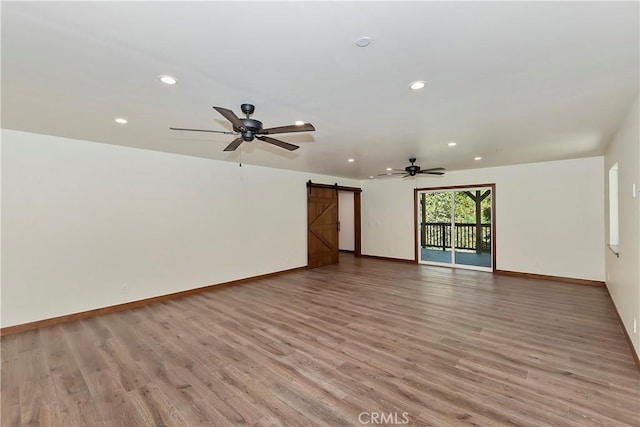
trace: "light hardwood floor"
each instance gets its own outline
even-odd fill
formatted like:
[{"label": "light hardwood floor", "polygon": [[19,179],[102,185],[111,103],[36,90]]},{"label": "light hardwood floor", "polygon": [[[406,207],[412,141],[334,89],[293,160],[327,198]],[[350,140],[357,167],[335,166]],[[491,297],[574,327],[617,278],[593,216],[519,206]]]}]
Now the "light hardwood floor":
[{"label": "light hardwood floor", "polygon": [[380,413],[406,425],[635,426],[640,425],[640,381],[605,289],[592,287],[390,262],[342,255],[340,265],[299,272],[243,285],[2,338],[1,425],[104,426],[141,426],[162,425],[191,426],[270,425],[317,426],[362,425]]}]

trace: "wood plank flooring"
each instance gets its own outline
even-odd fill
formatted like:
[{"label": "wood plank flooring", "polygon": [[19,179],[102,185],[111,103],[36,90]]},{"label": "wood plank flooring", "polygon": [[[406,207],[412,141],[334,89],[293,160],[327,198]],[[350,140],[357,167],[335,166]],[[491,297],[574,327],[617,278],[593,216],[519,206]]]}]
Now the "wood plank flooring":
[{"label": "wood plank flooring", "polygon": [[361,258],[343,254],[339,265],[298,272],[243,285],[5,337],[1,341],[1,426],[86,426],[347,426],[370,425],[453,426],[638,426],[640,422],[640,381],[606,289]]}]

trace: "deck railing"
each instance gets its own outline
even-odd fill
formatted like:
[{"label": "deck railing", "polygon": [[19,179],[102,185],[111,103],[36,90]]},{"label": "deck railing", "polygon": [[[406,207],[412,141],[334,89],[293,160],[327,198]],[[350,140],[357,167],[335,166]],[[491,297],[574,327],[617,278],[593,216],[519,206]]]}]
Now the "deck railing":
[{"label": "deck railing", "polygon": [[[478,226],[474,223],[455,223],[454,237],[456,249],[472,250],[482,252],[490,252],[491,248],[491,224],[480,224],[480,239],[477,239]],[[421,223],[421,246],[424,248],[438,248],[444,250],[452,248],[451,241],[451,223],[435,222]],[[477,248],[478,242],[480,243],[480,249]]]}]

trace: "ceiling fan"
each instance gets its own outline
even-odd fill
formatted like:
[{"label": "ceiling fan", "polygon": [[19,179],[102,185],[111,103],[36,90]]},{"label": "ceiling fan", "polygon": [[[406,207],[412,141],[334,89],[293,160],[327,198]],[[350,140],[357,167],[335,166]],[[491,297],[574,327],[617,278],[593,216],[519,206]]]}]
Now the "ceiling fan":
[{"label": "ceiling fan", "polygon": [[444,175],[445,168],[440,167],[425,169],[421,169],[420,166],[414,164],[417,158],[410,158],[409,160],[411,164],[403,169],[391,169],[397,172],[390,172],[377,175],[380,176],[403,175],[403,178],[416,176],[417,174],[440,175]]},{"label": "ceiling fan", "polygon": [[255,106],[251,104],[242,104],[241,109],[247,118],[240,118],[231,110],[225,108],[213,106],[213,108],[229,121],[233,126],[234,132],[199,129],[178,128],[170,127],[171,130],[184,131],[207,132],[237,135],[241,135],[231,142],[223,151],[234,151],[245,141],[251,141],[255,138],[263,141],[291,151],[298,149],[299,146],[278,140],[265,135],[296,132],[304,132],[315,131],[314,125],[308,123],[276,127],[264,129],[261,121],[250,118],[255,110]]}]

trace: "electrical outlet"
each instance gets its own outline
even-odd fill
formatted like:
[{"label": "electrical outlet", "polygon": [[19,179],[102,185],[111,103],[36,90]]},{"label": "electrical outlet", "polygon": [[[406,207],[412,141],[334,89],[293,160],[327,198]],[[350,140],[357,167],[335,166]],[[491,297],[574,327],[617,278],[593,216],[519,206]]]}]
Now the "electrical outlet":
[{"label": "electrical outlet", "polygon": [[128,291],[129,285],[127,283],[123,283],[121,286],[121,292],[122,294],[126,294]]}]

